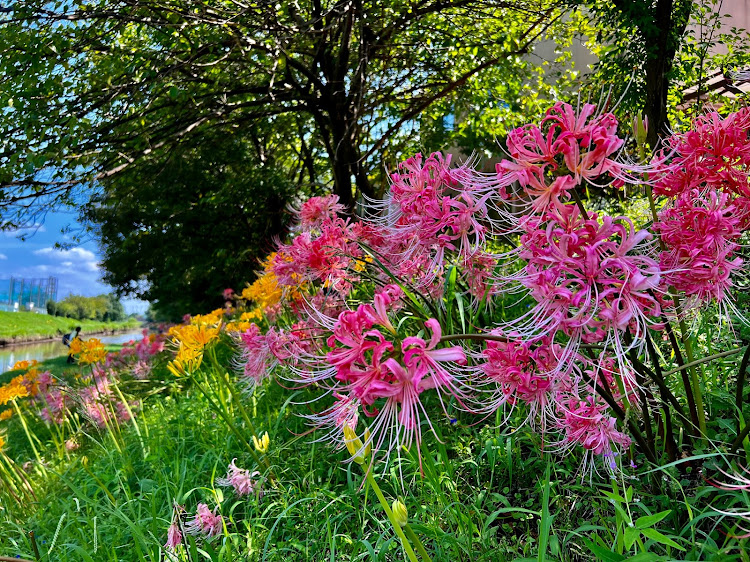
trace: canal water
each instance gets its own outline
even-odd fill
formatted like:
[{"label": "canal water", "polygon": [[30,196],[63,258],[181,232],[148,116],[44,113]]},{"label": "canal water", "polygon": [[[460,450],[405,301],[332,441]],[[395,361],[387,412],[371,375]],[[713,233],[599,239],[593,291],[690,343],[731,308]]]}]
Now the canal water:
[{"label": "canal water", "polygon": [[[7,347],[0,347],[0,373],[7,371],[18,361],[35,359],[40,361],[68,354],[68,348],[62,344],[60,335],[60,339],[50,342],[21,344]],[[124,333],[107,336],[101,335],[89,336],[99,338],[104,344],[122,344],[134,340],[142,339],[142,330],[135,330]],[[84,340],[88,338],[84,333]]]}]

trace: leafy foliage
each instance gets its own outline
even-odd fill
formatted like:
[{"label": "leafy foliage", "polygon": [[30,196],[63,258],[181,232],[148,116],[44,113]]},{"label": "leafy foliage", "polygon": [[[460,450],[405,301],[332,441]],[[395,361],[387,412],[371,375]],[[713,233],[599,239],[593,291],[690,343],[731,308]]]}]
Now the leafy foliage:
[{"label": "leafy foliage", "polygon": [[269,163],[260,166],[252,148],[238,137],[231,136],[227,138],[208,137],[193,146],[184,144],[177,148],[163,166],[154,164],[129,170],[109,180],[103,195],[86,209],[86,218],[92,222],[103,249],[104,280],[122,292],[156,302],[155,307],[167,317],[179,318],[187,311],[203,310],[221,305],[222,292],[227,286],[240,287],[253,277],[261,257],[271,249],[273,238],[283,232],[287,220],[284,208],[290,203],[294,191],[290,183]]},{"label": "leafy foliage", "polygon": [[113,294],[105,294],[94,297],[87,297],[79,295],[70,295],[58,302],[50,301],[46,304],[48,314],[55,316],[62,316],[82,320],[86,319],[104,321],[122,321],[126,317],[124,308],[118,297]]},{"label": "leafy foliage", "polygon": [[[403,131],[438,100],[460,100],[463,94],[515,101],[525,80],[534,78],[530,61],[521,59],[565,11],[565,2],[509,2],[501,0],[427,0],[417,3],[389,0],[276,3],[265,0],[247,5],[206,0],[186,6],[179,0],[122,2],[91,0],[76,3],[33,0],[8,7],[0,18],[0,51],[6,87],[0,98],[0,131],[4,140],[0,200],[6,226],[17,225],[48,205],[86,201],[92,180],[101,180],[127,169],[166,160],[171,150],[183,140],[198,139],[211,130],[223,134],[239,130],[252,138],[252,125],[291,118],[286,140],[305,161],[326,158],[334,187],[343,204],[353,206],[352,180],[358,194],[371,195],[378,189],[371,184],[382,165],[382,150],[397,154],[414,136]],[[456,112],[469,106],[458,102]],[[488,83],[480,82],[488,70]]]}]

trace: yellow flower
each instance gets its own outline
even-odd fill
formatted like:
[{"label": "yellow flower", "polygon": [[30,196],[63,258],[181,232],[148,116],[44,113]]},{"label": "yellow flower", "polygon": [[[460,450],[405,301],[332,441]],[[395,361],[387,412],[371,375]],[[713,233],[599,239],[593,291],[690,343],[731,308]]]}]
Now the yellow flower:
[{"label": "yellow flower", "polygon": [[92,338],[88,340],[81,340],[80,338],[76,338],[71,343],[70,349],[72,354],[77,355],[79,364],[92,364],[100,362],[106,358],[107,352],[102,342],[96,338]]},{"label": "yellow flower", "polygon": [[38,389],[37,378],[39,374],[38,370],[32,367],[24,376],[23,380],[24,386],[26,386],[28,392],[30,396],[35,397],[38,393]]},{"label": "yellow flower", "polygon": [[267,453],[270,441],[269,434],[265,432],[260,440],[253,434],[253,439],[254,445],[257,450],[262,453]]},{"label": "yellow flower", "polygon": [[5,441],[2,435],[0,435],[0,449],[1,451],[4,445],[5,445]]},{"label": "yellow flower", "polygon": [[252,324],[251,322],[243,321],[238,322],[231,322],[225,325],[225,330],[230,333],[233,332],[240,332],[238,333],[244,332],[251,328]]},{"label": "yellow flower", "polygon": [[7,409],[1,412],[0,413],[0,421],[4,421],[11,418],[13,414],[13,410],[11,409]]},{"label": "yellow flower", "polygon": [[392,502],[392,507],[391,507],[394,517],[395,521],[400,525],[398,526],[404,527],[408,522],[408,512],[406,507],[404,503],[397,499]]},{"label": "yellow flower", "polygon": [[198,315],[191,317],[191,325],[214,325],[219,324],[223,319],[225,310],[220,308],[213,311],[207,314],[203,315]]},{"label": "yellow flower", "polygon": [[252,310],[244,313],[240,317],[241,321],[251,322],[260,321],[263,319],[263,314],[262,310],[258,307],[257,307]]},{"label": "yellow flower", "polygon": [[77,355],[81,353],[83,349],[83,340],[80,338],[74,338],[70,344],[70,353],[73,355]]},{"label": "yellow flower", "polygon": [[12,400],[29,396],[28,390],[23,383],[24,376],[19,375],[11,380],[8,384],[0,387],[0,405],[6,404]]},{"label": "yellow flower", "polygon": [[192,346],[188,346],[180,343],[175,359],[168,364],[168,370],[178,377],[186,375],[193,372],[199,368],[202,362],[202,350]]},{"label": "yellow flower", "polygon": [[282,290],[278,285],[276,276],[272,272],[268,272],[256,279],[255,282],[244,289],[241,295],[244,300],[253,301],[260,308],[265,308],[276,304],[282,299]]},{"label": "yellow flower", "polygon": [[188,325],[183,331],[180,338],[181,343],[187,348],[189,348],[200,351],[207,345],[218,338],[220,327],[211,327],[202,323],[201,325]]},{"label": "yellow flower", "polygon": [[365,447],[354,429],[345,422],[343,429],[345,444],[348,451],[357,464],[363,465],[369,457],[371,453],[370,433],[368,427],[365,431],[364,437],[367,444]]},{"label": "yellow flower", "polygon": [[22,360],[24,361],[19,361],[15,363],[15,364],[11,370],[27,370],[38,365],[38,360]]}]

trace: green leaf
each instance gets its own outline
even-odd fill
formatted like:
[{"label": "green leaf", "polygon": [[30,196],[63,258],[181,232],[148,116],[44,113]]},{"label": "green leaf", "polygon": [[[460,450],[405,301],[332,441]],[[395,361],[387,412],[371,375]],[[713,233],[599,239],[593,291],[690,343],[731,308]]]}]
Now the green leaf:
[{"label": "green leaf", "polygon": [[675,548],[682,551],[686,550],[673,540],[652,528],[641,529],[642,534],[647,537],[661,544]]},{"label": "green leaf", "polygon": [[590,540],[584,538],[584,543],[591,553],[595,555],[597,559],[606,562],[620,562],[626,559],[625,557],[604,547],[597,545]]},{"label": "green leaf", "polygon": [[624,531],[624,544],[626,549],[630,550],[636,540],[640,535],[640,530],[635,527],[626,527]]},{"label": "green leaf", "polygon": [[460,316],[462,331],[466,334],[465,310],[462,295],[456,291],[455,297],[458,304],[459,316]]},{"label": "green leaf", "polygon": [[666,559],[662,556],[653,553],[647,552],[643,552],[626,559],[630,562],[650,562],[663,560]]},{"label": "green leaf", "polygon": [[635,522],[636,527],[641,529],[653,526],[654,525],[663,519],[673,511],[671,510],[666,510],[656,514],[647,516],[639,517]]}]

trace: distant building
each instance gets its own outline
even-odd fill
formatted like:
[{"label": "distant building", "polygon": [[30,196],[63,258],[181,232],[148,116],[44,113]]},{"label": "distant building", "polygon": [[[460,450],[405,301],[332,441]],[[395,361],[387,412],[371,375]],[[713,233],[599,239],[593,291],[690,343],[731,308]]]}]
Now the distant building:
[{"label": "distant building", "polygon": [[48,300],[57,301],[58,281],[57,277],[39,278],[22,278],[12,277],[8,279],[0,279],[0,310],[8,311],[29,310],[46,314],[46,304]]}]

